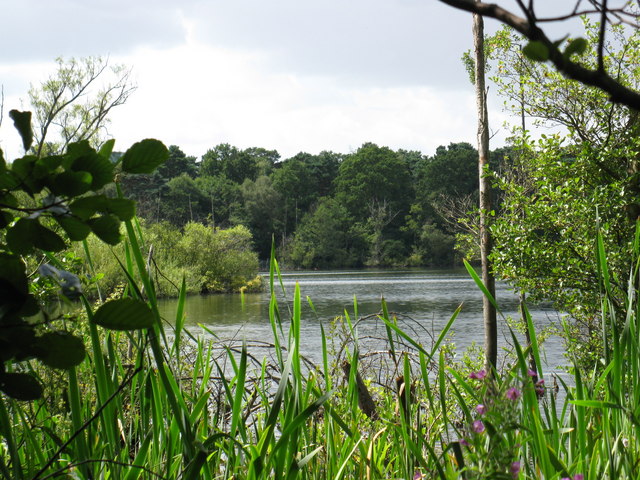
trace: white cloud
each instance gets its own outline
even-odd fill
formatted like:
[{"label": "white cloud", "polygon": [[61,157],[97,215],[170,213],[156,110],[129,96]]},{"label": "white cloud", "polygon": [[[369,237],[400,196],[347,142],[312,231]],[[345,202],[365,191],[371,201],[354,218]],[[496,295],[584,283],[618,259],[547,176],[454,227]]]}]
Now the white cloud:
[{"label": "white cloud", "polygon": [[[126,104],[113,111],[110,133],[117,139],[116,148],[122,150],[141,138],[153,137],[181,147],[187,154],[199,156],[218,143],[227,142],[242,148],[256,146],[279,150],[284,159],[300,151],[317,152],[324,149],[346,153],[369,141],[394,148],[415,149],[432,154],[437,146],[459,141],[475,142],[475,109],[472,90],[459,58],[470,29],[470,16],[437,3],[408,0],[357,2],[347,5],[337,1],[310,10],[300,3],[284,0],[267,5],[251,0],[201,2],[186,1],[177,6],[167,1],[160,2],[146,20],[139,16],[149,2],[136,3],[97,1],[85,5],[73,0],[64,0],[59,8],[77,12],[72,24],[57,24],[58,31],[73,32],[73,25],[81,25],[73,39],[45,29],[42,37],[15,47],[25,49],[24,58],[42,58],[43,52],[62,50],[66,55],[111,54],[111,62],[132,65],[138,88]],[[25,99],[29,84],[40,81],[54,71],[54,62],[18,63],[5,57],[0,66],[0,81],[5,87],[5,109],[28,108],[17,99]],[[19,142],[7,120],[0,131],[0,145],[10,159],[20,154]],[[34,16],[35,25],[47,25],[45,15]],[[490,114],[494,125],[502,124],[494,110]],[[16,7],[17,15],[27,7]]]},{"label": "white cloud", "polygon": [[114,113],[111,132],[118,141],[119,148],[124,148],[136,140],[150,136],[181,147],[186,153],[198,156],[219,143],[230,143],[243,148],[254,146],[277,149],[285,158],[301,151],[317,152],[324,149],[344,152],[354,149],[367,141],[398,148],[432,151],[439,145],[455,141],[473,141],[475,128],[474,106],[471,86],[465,91],[440,91],[427,87],[359,88],[344,84],[329,76],[298,76],[268,71],[269,58],[265,54],[245,53],[198,44],[193,42],[168,50],[145,49],[121,60],[134,65],[139,89],[127,104]]}]

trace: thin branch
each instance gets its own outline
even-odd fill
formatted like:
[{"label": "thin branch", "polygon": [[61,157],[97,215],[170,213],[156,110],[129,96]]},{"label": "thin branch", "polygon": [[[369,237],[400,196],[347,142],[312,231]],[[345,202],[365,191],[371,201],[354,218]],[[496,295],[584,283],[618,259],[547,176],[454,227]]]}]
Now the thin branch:
[{"label": "thin branch", "polygon": [[[601,14],[601,9],[587,9],[585,10],[577,11],[573,11],[570,13],[564,15],[560,15],[552,17],[545,17],[537,18],[537,23],[547,23],[560,22],[587,15]],[[609,10],[608,13],[614,15],[617,10]],[[607,18],[607,22],[611,23],[610,22]]]},{"label": "thin branch", "polygon": [[538,27],[535,17],[531,17],[534,21],[523,18],[497,5],[483,2],[476,2],[472,0],[439,0],[443,3],[459,9],[496,19],[505,24],[510,26],[530,40],[540,42],[546,46],[549,52],[549,59],[556,69],[566,77],[580,82],[586,85],[596,87],[609,94],[609,101],[625,105],[635,110],[640,110],[640,92],[627,87],[610,76],[606,71],[592,70],[572,61],[564,56],[557,46],[547,36],[545,32]]},{"label": "thin branch", "polygon": [[606,31],[607,15],[607,0],[603,0],[600,24],[599,38],[597,52],[598,57],[597,62],[597,68],[598,72],[605,72],[604,63],[604,48]]}]

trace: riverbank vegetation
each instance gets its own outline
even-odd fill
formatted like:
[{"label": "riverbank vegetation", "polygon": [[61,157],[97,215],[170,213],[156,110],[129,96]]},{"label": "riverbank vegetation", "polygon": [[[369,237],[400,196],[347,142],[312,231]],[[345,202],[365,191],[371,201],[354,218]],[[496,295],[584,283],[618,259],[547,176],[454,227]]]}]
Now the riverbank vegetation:
[{"label": "riverbank vegetation", "polygon": [[[153,296],[153,282],[138,246],[142,240],[129,222],[126,237],[132,247],[128,278],[141,277],[141,284],[129,283],[131,301],[141,301],[145,290],[153,324],[141,331],[135,323],[104,324],[109,330],[97,329],[101,310],[85,302],[85,313],[65,320],[69,328],[88,338],[87,359],[67,368],[67,375],[55,374],[34,362],[20,362],[23,368],[45,385],[41,400],[25,402],[5,396],[0,399],[3,446],[0,469],[6,478],[39,479],[69,476],[73,478],[388,478],[574,478],[637,478],[637,440],[640,427],[637,417],[640,364],[637,337],[637,298],[634,294],[640,248],[636,236],[625,319],[618,319],[609,296],[612,281],[605,257],[600,255],[604,352],[602,373],[585,377],[577,367],[570,383],[531,367],[530,358],[539,366],[541,354],[535,336],[525,348],[514,335],[514,356],[495,379],[478,367],[479,359],[458,363],[443,346],[457,312],[430,345],[417,344],[405,331],[405,322],[388,314],[383,301],[380,315],[373,320],[384,324],[386,350],[362,351],[357,332],[361,320],[357,315],[357,303],[341,317],[343,336],[323,336],[322,364],[311,364],[300,352],[300,337],[302,294],[298,286],[290,295],[289,309],[277,302],[275,292],[279,283],[277,262],[272,258],[270,280],[272,295],[269,319],[274,333],[272,339],[220,344],[207,335],[184,330],[184,288],[167,339]],[[23,371],[17,363],[10,363],[9,372]],[[531,317],[525,317],[533,332]]]},{"label": "riverbank vegetation", "polygon": [[[148,225],[141,221],[137,226],[144,240],[142,245],[150,270],[154,276],[156,295],[160,297],[177,297],[184,278],[186,294],[200,294],[262,291],[264,287],[262,279],[258,274],[259,264],[257,254],[253,251],[252,237],[247,228],[241,225],[225,229],[215,228],[194,222],[187,223],[182,230],[166,222]],[[95,237],[88,237],[84,244],[75,244],[67,256],[70,271],[86,279],[86,294],[91,298],[107,297],[121,291],[126,287],[128,280],[120,261],[126,257],[126,245],[108,246]]]},{"label": "riverbank vegetation", "polygon": [[[139,215],[149,223],[167,222],[182,230],[189,221],[224,228],[243,225],[251,232],[255,250],[266,265],[274,240],[283,264],[294,268],[317,269],[375,266],[461,266],[462,253],[456,250],[456,234],[469,233],[470,224],[457,222],[476,201],[478,193],[477,150],[469,144],[462,142],[440,147],[432,157],[416,151],[393,150],[369,143],[350,153],[322,152],[316,155],[303,152],[283,161],[277,152],[260,148],[241,149],[227,144],[214,146],[199,160],[186,154],[177,146],[170,146],[168,161],[151,175],[123,175],[121,182],[124,195],[136,201]],[[513,161],[510,149],[501,148],[491,153],[495,170],[502,170]]]},{"label": "riverbank vegetation", "polygon": [[[93,145],[86,139],[69,139],[61,146],[38,139],[41,150],[8,163],[0,158],[0,476],[19,480],[74,479],[388,478],[425,479],[632,479],[640,477],[640,360],[638,283],[640,276],[638,112],[608,102],[604,94],[572,83],[522,53],[541,59],[541,45],[520,49],[513,33],[505,29],[489,40],[489,58],[496,62],[496,84],[522,113],[566,127],[565,132],[533,141],[524,128],[515,129],[511,147],[493,153],[492,176],[500,201],[491,226],[496,239],[493,268],[525,297],[550,299],[567,314],[561,326],[569,347],[570,381],[542,370],[541,346],[524,301],[520,322],[527,330],[525,339],[514,333],[500,370],[485,371],[472,351],[459,358],[447,341],[459,309],[429,345],[414,341],[408,321],[389,312],[383,298],[378,316],[360,317],[356,301],[322,328],[321,362],[313,363],[301,352],[302,291],[284,291],[278,258],[291,265],[314,269],[341,266],[450,264],[458,252],[475,250],[475,215],[469,206],[477,195],[476,150],[469,144],[453,143],[430,156],[368,144],[349,154],[301,154],[281,162],[277,152],[256,148],[242,150],[222,143],[205,154],[200,162],[157,140],[142,140],[122,154],[113,154],[114,141]],[[240,342],[219,340],[214,328],[185,329],[187,293],[237,290],[251,284],[260,260],[268,259],[271,337]],[[613,26],[605,30],[617,41],[597,50],[605,29],[587,23],[584,41],[566,40],[566,57],[580,56],[585,66],[618,71],[617,80],[637,91],[640,37]],[[10,114],[29,152],[33,142],[30,114],[13,110]],[[157,297],[174,292],[179,296],[175,316],[161,318]],[[373,320],[383,327],[378,338],[359,339],[359,326]],[[77,301],[82,309],[55,308],[58,303]],[[468,273],[485,289],[468,261]],[[287,303],[277,301],[276,290],[282,290]]]}]

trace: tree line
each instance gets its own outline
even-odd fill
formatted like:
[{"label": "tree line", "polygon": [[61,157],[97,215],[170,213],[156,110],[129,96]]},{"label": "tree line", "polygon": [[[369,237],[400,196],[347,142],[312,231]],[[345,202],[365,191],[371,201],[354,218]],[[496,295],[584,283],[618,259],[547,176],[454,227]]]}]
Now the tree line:
[{"label": "tree line", "polygon": [[[169,160],[152,174],[125,174],[120,181],[126,196],[136,201],[139,216],[152,223],[166,222],[181,229],[191,221],[222,229],[244,224],[251,231],[255,249],[262,260],[269,257],[273,240],[282,262],[297,268],[336,268],[370,266],[453,266],[459,261],[460,253],[455,250],[456,236],[470,227],[456,220],[472,209],[478,194],[477,151],[470,143],[461,142],[439,147],[431,157],[418,151],[396,150],[368,143],[348,154],[325,151],[315,155],[303,152],[282,160],[277,151],[260,148],[243,149],[227,144],[220,144],[207,151],[200,159],[188,155],[177,146],[169,146]],[[510,149],[492,151],[492,162],[497,169],[510,162]]]}]

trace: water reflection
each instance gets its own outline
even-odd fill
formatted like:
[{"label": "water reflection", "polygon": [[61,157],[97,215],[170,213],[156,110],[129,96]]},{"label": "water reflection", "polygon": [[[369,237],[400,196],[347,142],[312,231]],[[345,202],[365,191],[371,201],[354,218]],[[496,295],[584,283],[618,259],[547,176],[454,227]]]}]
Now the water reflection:
[{"label": "water reflection", "polygon": [[[282,275],[283,294],[280,284],[276,288],[283,320],[289,319],[287,311],[291,306],[295,285],[299,284],[303,301],[302,352],[320,361],[320,323],[328,330],[328,323],[346,311],[353,316],[355,295],[360,317],[380,312],[381,298],[386,300],[389,311],[405,315],[426,326],[433,336],[437,336],[458,306],[463,303],[462,310],[454,325],[453,339],[460,352],[474,342],[481,345],[483,341],[482,308],[482,295],[465,270],[429,270],[379,271],[367,270],[335,272],[289,272]],[[269,320],[269,292],[258,294],[246,294],[242,303],[240,295],[188,296],[186,307],[188,325],[196,330],[198,324],[204,324],[222,339],[237,338],[268,340],[272,335]],[[518,297],[504,285],[498,285],[496,295],[504,317],[518,317]],[[531,313],[537,329],[544,328],[559,321],[559,315],[548,306],[531,306]],[[564,364],[562,344],[559,338],[551,337],[544,344],[548,368]],[[169,319],[175,315],[175,301],[166,300],[160,303],[164,316]],[[500,345],[505,348],[510,343],[510,335],[505,323],[501,321]],[[314,311],[305,299],[307,296],[313,301]],[[415,340],[428,343],[430,338],[416,338]],[[359,327],[366,332],[366,324]]]}]

